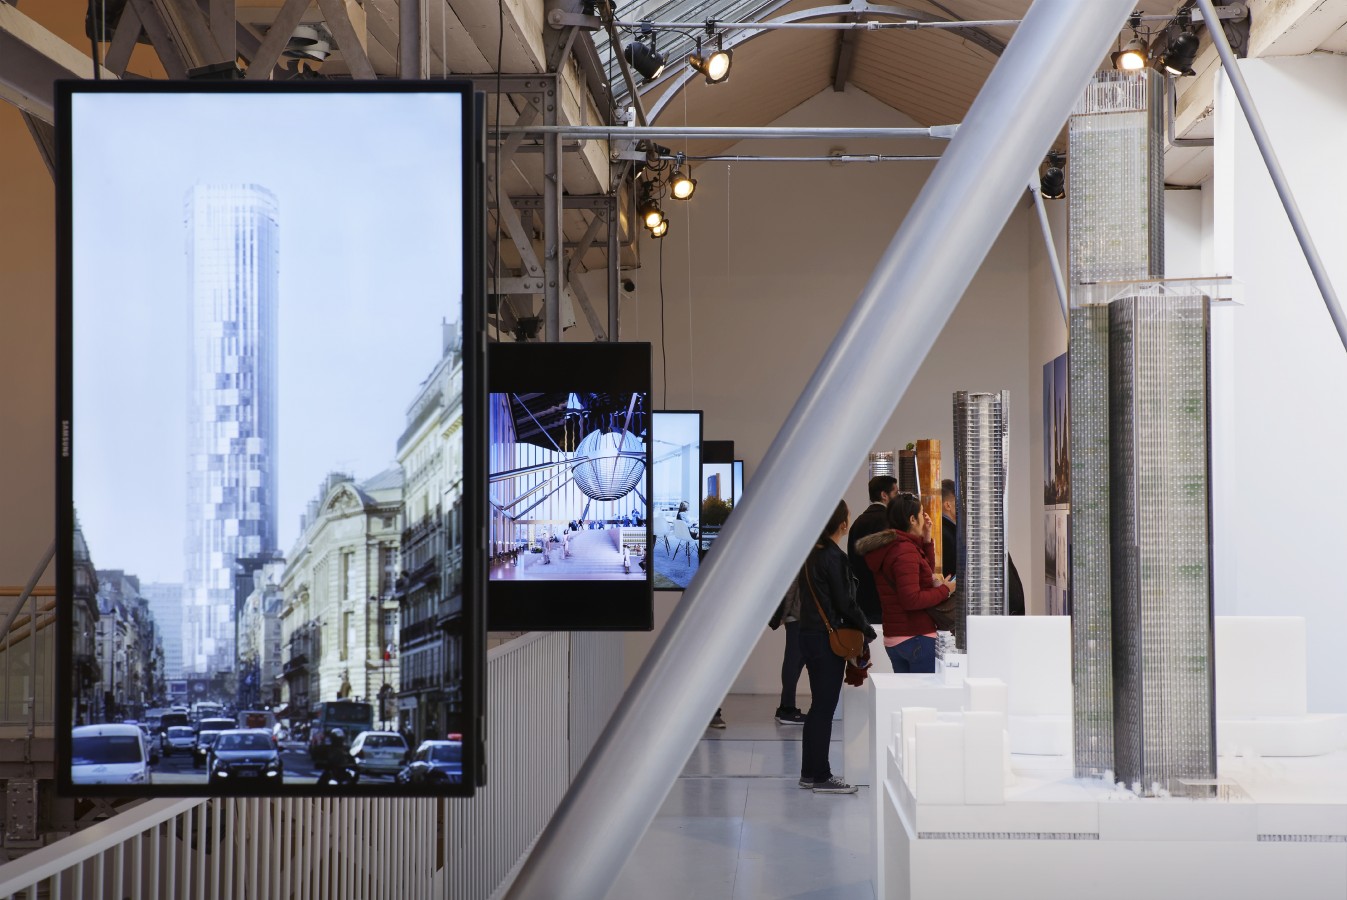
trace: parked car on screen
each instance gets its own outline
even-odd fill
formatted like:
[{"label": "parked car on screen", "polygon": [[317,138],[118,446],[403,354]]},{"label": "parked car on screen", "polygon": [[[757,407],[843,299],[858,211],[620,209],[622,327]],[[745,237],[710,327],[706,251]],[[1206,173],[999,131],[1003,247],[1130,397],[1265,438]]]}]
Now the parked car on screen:
[{"label": "parked car on screen", "polygon": [[417,749],[410,763],[398,773],[394,780],[401,784],[409,784],[460,783],[462,779],[462,740],[432,741],[423,742]]},{"label": "parked car on screen", "polygon": [[283,781],[282,762],[269,729],[238,729],[219,732],[209,750],[208,780],[212,786],[221,786],[260,781],[276,785]]},{"label": "parked car on screen", "polygon": [[72,731],[71,779],[74,784],[147,785],[151,783],[150,764],[143,736],[138,726],[122,724],[76,726]]},{"label": "parked car on screen", "polygon": [[197,732],[193,762],[195,768],[200,768],[205,765],[211,747],[220,732],[237,729],[234,719],[220,718],[202,719]]},{"label": "parked car on screen", "polygon": [[162,750],[165,755],[172,755],[176,752],[191,752],[196,744],[196,734],[190,726],[170,726],[162,739]]},{"label": "parked car on screen", "polygon": [[396,775],[409,761],[409,749],[405,738],[398,732],[365,731],[358,734],[350,748],[350,753],[361,772],[367,774],[383,773]]}]

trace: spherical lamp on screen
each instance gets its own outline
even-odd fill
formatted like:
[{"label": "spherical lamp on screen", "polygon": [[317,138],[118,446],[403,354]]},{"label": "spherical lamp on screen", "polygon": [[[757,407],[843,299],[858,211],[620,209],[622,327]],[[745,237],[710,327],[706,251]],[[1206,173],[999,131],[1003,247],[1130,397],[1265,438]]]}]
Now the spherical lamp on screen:
[{"label": "spherical lamp on screen", "polygon": [[643,441],[631,433],[594,431],[585,437],[578,446],[571,461],[571,474],[576,484],[587,497],[597,501],[613,501],[625,496],[641,483],[645,473],[645,446]]}]

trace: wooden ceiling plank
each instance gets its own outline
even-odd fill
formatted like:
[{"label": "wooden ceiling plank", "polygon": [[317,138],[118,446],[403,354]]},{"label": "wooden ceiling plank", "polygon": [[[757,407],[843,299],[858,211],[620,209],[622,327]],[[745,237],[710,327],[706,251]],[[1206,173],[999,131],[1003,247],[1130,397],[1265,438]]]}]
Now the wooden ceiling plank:
[{"label": "wooden ceiling plank", "polygon": [[1249,56],[1255,58],[1307,54],[1318,49],[1347,23],[1347,2],[1339,0],[1252,0],[1248,4],[1250,12]]}]

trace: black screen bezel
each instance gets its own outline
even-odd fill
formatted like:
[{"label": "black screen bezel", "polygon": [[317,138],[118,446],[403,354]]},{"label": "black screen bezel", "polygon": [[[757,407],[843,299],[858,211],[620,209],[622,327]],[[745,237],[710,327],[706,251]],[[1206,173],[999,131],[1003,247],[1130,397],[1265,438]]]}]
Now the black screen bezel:
[{"label": "black screen bezel", "polygon": [[469,80],[367,82],[363,81],[208,82],[104,80],[56,82],[57,199],[56,284],[56,564],[57,602],[56,754],[55,779],[60,796],[142,798],[221,796],[293,797],[317,796],[400,797],[469,797],[485,782],[485,555],[480,531],[463,528],[463,721],[470,723],[463,733],[463,778],[460,784],[408,785],[359,783],[337,787],[287,783],[266,791],[214,788],[209,785],[74,785],[70,769],[74,690],[70,678],[61,675],[72,671],[75,519],[73,487],[73,290],[72,97],[81,94],[362,94],[449,93],[461,95],[462,222],[463,283],[462,290],[463,515],[465,522],[481,522],[486,501],[484,404],[485,280],[485,103]]}]

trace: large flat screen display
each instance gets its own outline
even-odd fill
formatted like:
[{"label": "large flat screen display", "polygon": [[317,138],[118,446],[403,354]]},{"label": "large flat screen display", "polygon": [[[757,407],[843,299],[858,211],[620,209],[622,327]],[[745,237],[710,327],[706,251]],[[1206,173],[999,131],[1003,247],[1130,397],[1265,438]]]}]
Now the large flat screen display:
[{"label": "large flat screen display", "polygon": [[470,795],[480,768],[484,558],[465,526],[483,515],[480,341],[481,125],[467,84],[102,84],[64,85],[60,95],[59,490],[62,686],[58,776],[63,791],[77,795],[352,794],[367,795]]},{"label": "large flat screen display", "polygon": [[700,532],[702,465],[701,457],[702,411],[655,411],[653,419],[653,469],[654,481],[651,510],[654,542],[651,549],[655,590],[684,590],[696,573],[700,560],[699,536]]},{"label": "large flat screen display", "polygon": [[488,351],[489,623],[491,630],[643,630],[653,627],[651,544],[650,393],[651,349],[646,343],[493,343]]}]

